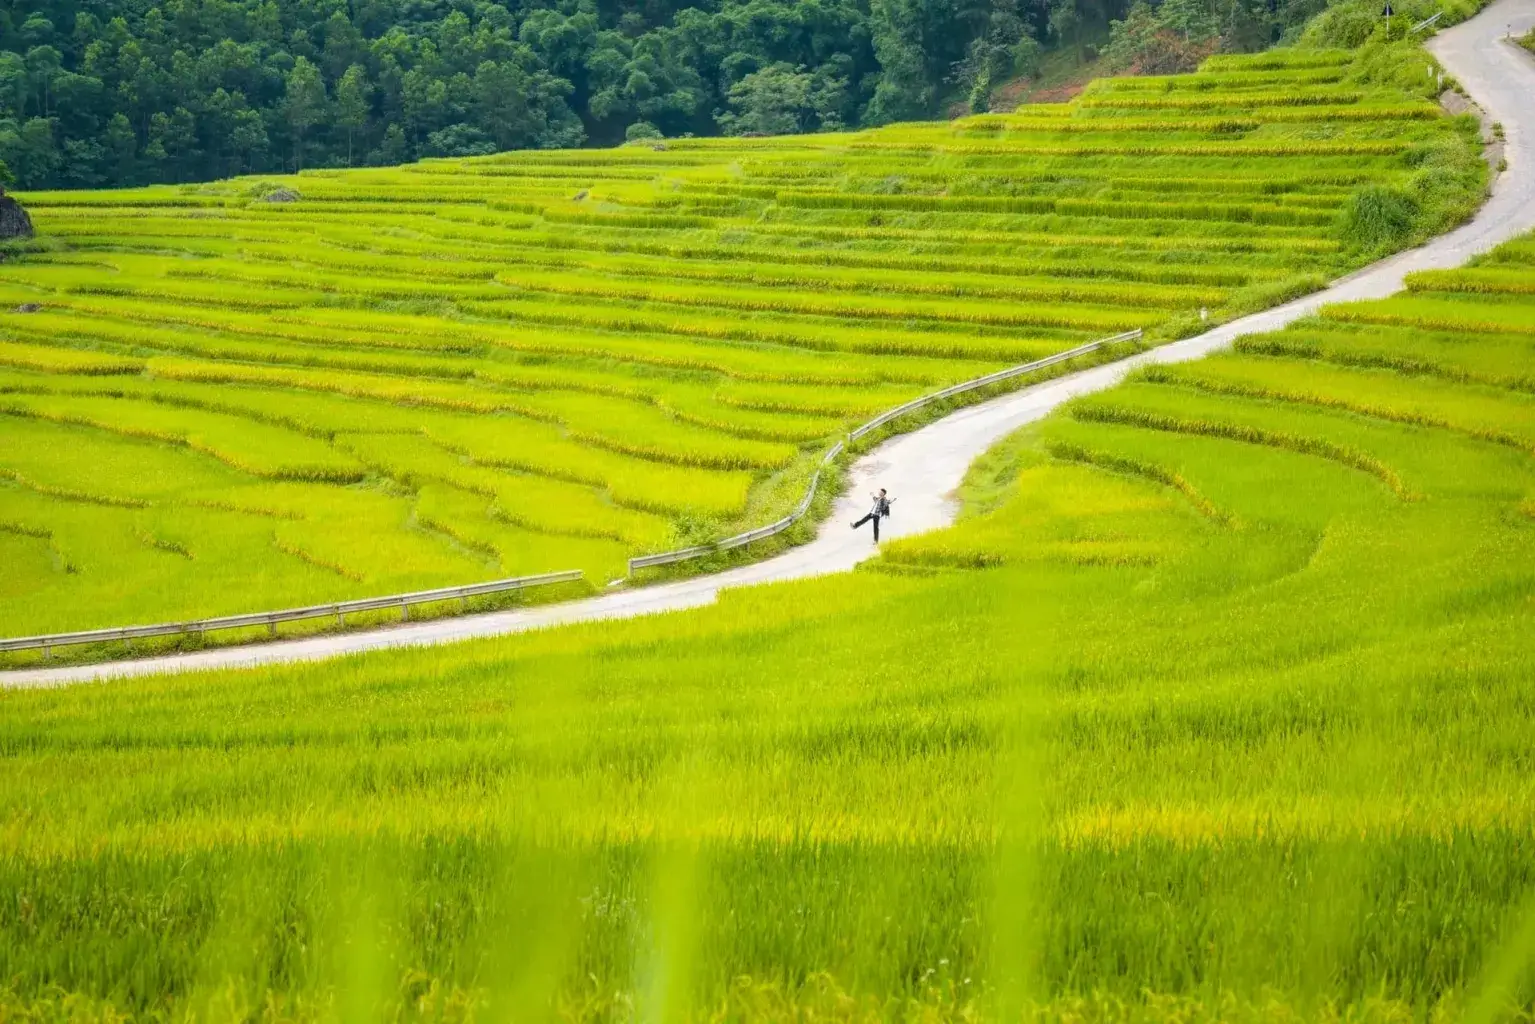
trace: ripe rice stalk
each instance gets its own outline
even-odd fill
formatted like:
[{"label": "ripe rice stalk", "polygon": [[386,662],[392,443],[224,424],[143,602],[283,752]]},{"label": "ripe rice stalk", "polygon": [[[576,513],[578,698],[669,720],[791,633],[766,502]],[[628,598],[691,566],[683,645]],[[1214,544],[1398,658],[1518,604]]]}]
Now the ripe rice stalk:
[{"label": "ripe rice stalk", "polygon": [[1425,295],[1409,295],[1372,302],[1324,307],[1319,313],[1324,318],[1346,323],[1398,325],[1432,330],[1519,334],[1524,335],[1535,334],[1535,304],[1502,304],[1484,301],[1477,302],[1437,297],[1433,292]]},{"label": "ripe rice stalk", "polygon": [[1176,308],[1220,305],[1226,293],[1219,290],[1097,282],[1067,283],[1044,275],[1016,276],[1005,282],[989,278],[950,276],[944,277],[886,269],[876,275],[823,267],[806,271],[766,266],[748,262],[696,264],[662,260],[601,257],[556,264],[531,264],[528,271],[509,271],[503,276],[523,287],[543,288],[552,278],[536,266],[561,266],[560,281],[568,280],[570,269],[590,272],[581,278],[603,285],[616,274],[628,288],[630,280],[644,281],[647,295],[651,286],[666,288],[692,281],[731,282],[810,293],[830,291],[854,291],[862,294],[937,295],[984,299],[1030,301],[1105,302],[1119,305]]},{"label": "ripe rice stalk", "polygon": [[1311,367],[1298,374],[1291,366],[1255,365],[1228,358],[1194,371],[1159,366],[1143,373],[1142,380],[1193,389],[1210,394],[1235,396],[1249,399],[1314,406],[1390,422],[1461,433],[1467,436],[1529,452],[1535,451],[1535,410],[1528,409],[1525,402],[1463,393],[1450,394],[1440,385],[1393,380],[1385,387],[1373,377],[1354,370]]},{"label": "ripe rice stalk", "polygon": [[1234,525],[1233,517],[1212,503],[1181,475],[1160,465],[1106,452],[1091,450],[1079,445],[1063,442],[1047,444],[1046,449],[1053,458],[1097,467],[1112,472],[1137,476],[1176,490],[1183,495],[1200,514],[1224,527]]},{"label": "ripe rice stalk", "polygon": [[638,283],[595,278],[572,278],[521,271],[497,276],[497,280],[512,287],[529,290],[539,296],[590,297],[676,305],[824,316],[854,316],[878,319],[909,320],[915,319],[1008,326],[1059,326],[1090,329],[1135,327],[1152,320],[1148,317],[1116,310],[1059,304],[1046,308],[992,302],[955,305],[950,303],[909,298],[785,294],[774,289],[724,288]]},{"label": "ripe rice stalk", "polygon": [[1278,86],[1331,84],[1343,80],[1350,71],[1346,64],[1316,67],[1275,68],[1266,70],[1218,71],[1203,70],[1194,74],[1133,76],[1095,79],[1087,84],[1083,94],[1158,92],[1258,89]]},{"label": "ripe rice stalk", "polygon": [[1083,109],[1112,107],[1123,109],[1146,110],[1154,109],[1195,110],[1234,107],[1250,108],[1357,104],[1365,99],[1365,92],[1355,89],[1336,87],[1312,89],[1299,88],[1282,92],[1252,93],[1243,92],[1230,95],[1196,95],[1166,94],[1155,96],[1139,94],[1097,93],[1083,97],[1077,101]]},{"label": "ripe rice stalk", "polygon": [[667,515],[678,513],[731,516],[744,509],[753,480],[751,472],[670,465],[576,443],[554,427],[531,422],[487,424],[482,418],[433,421],[424,433],[437,445],[467,456],[478,463],[604,488],[614,501],[628,508]]},{"label": "ripe rice stalk", "polygon": [[[1236,141],[1228,143],[1173,143],[1163,146],[1126,142],[1122,144],[1102,143],[1063,145],[1036,144],[1003,146],[960,143],[935,144],[892,151],[922,157],[938,153],[960,156],[989,156],[1018,158],[1024,156],[1075,158],[1095,157],[1138,158],[1180,157],[1237,160],[1255,158],[1324,157],[1395,157],[1412,150],[1413,143],[1406,141]],[[853,143],[857,148],[887,149],[872,143]]]},{"label": "ripe rice stalk", "polygon": [[1329,460],[1377,477],[1402,501],[1413,501],[1417,497],[1408,489],[1394,469],[1369,454],[1319,438],[1225,422],[1174,417],[1141,410],[1119,407],[1105,403],[1078,404],[1071,408],[1071,416],[1083,422],[1113,424],[1166,432],[1213,437],[1285,450]]},{"label": "ripe rice stalk", "polygon": [[[739,274],[790,273],[778,268],[801,267],[856,269],[914,272],[913,279],[931,283],[934,290],[948,288],[944,279],[936,279],[933,273],[1019,277],[1032,276],[1060,276],[1113,279],[1152,284],[1241,285],[1251,280],[1261,267],[1153,262],[1128,263],[1118,260],[1102,263],[1080,258],[1050,258],[1051,248],[1030,249],[1028,256],[980,258],[793,248],[733,247],[705,244],[663,243],[551,238],[523,241],[529,247],[503,250],[509,260],[550,266],[606,268],[659,265],[669,267],[674,275],[697,277],[716,276],[727,279]],[[630,262],[619,259],[585,259],[585,253],[666,257],[665,261]],[[678,261],[687,261],[686,268],[677,268]]]},{"label": "ripe rice stalk", "polygon": [[1516,336],[1481,336],[1475,350],[1467,349],[1462,335],[1436,336],[1428,332],[1403,328],[1386,328],[1369,332],[1345,332],[1308,329],[1240,339],[1233,350],[1250,354],[1323,361],[1342,366],[1393,371],[1410,376],[1430,377],[1535,394],[1535,359],[1530,359],[1527,344]]},{"label": "ripe rice stalk", "polygon": [[[110,507],[138,509],[151,507],[147,500],[52,486],[31,480],[18,472],[0,467],[0,478],[12,485],[47,497],[63,501]],[[0,411],[9,414],[10,410],[0,406]]]},{"label": "ripe rice stalk", "polygon": [[1406,276],[1405,283],[1408,292],[1450,292],[1513,295],[1535,295],[1535,281],[1527,269],[1505,269],[1498,267],[1480,267],[1449,270],[1414,271]]},{"label": "ripe rice stalk", "polygon": [[1220,54],[1206,59],[1200,68],[1200,73],[1216,73],[1263,70],[1338,67],[1353,63],[1358,57],[1354,51],[1346,49],[1316,50],[1284,48],[1276,48],[1262,53],[1252,54]]},{"label": "ripe rice stalk", "polygon": [[104,353],[0,340],[0,364],[44,372],[92,375],[115,375],[140,373],[144,367],[144,362]]},{"label": "ripe rice stalk", "polygon": [[297,480],[351,483],[361,480],[365,474],[356,463],[324,443],[295,432],[224,414],[161,408],[152,403],[125,401],[110,398],[63,396],[24,396],[13,394],[0,398],[0,408],[6,413],[95,428],[109,432],[181,446],[204,453],[253,476],[277,480]]},{"label": "ripe rice stalk", "polygon": [[599,214],[545,209],[542,213],[542,220],[555,224],[597,225],[632,230],[667,230],[704,228],[712,225],[710,218],[698,216],[630,213]]},{"label": "ripe rice stalk", "polygon": [[338,435],[337,444],[381,475],[387,475],[413,488],[423,481],[437,480],[493,500],[495,517],[538,532],[611,539],[638,547],[666,542],[673,528],[666,518],[618,506],[604,499],[598,489],[535,475],[510,473],[462,460],[419,435],[357,433]]}]

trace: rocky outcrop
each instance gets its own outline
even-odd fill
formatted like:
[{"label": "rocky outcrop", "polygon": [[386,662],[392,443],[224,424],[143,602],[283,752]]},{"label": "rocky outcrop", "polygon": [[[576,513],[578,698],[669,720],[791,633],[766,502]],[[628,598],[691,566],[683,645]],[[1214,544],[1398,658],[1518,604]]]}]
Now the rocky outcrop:
[{"label": "rocky outcrop", "polygon": [[3,188],[0,188],[0,240],[16,238],[31,238],[34,234],[33,225],[25,209],[12,197],[5,194]]}]

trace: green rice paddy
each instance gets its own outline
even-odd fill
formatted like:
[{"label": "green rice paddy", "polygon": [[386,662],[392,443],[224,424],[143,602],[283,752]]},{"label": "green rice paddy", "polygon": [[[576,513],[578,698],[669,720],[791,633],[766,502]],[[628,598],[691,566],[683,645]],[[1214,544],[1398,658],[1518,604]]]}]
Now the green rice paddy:
[{"label": "green rice paddy", "polygon": [[[1526,1021],[1535,1010],[1535,651],[1535,317],[1535,238],[1508,244],[1462,271],[1416,275],[1400,297],[1336,307],[1205,361],[1149,370],[1019,433],[973,468],[964,518],[951,530],[895,541],[866,569],[839,577],[737,591],[706,610],[316,664],[6,694],[0,700],[0,1013],[19,1020],[647,1020]],[[0,535],[7,564],[48,564],[50,537],[19,530]]]},{"label": "green rice paddy", "polygon": [[[263,610],[563,569],[583,569],[591,589],[623,574],[626,558],[771,522],[795,503],[823,450],[852,424],[926,391],[1138,326],[1155,342],[1293,295],[1461,218],[1478,202],[1485,178],[1470,119],[1445,117],[1431,101],[1430,60],[1411,46],[1220,59],[1200,75],[1099,82],[1074,104],[857,133],[754,139],[678,139],[605,151],[522,152],[393,168],[134,190],[25,194],[40,238],[0,266],[0,598],[4,636]],[[1373,235],[1358,210],[1385,189],[1417,211],[1406,235]]]}]

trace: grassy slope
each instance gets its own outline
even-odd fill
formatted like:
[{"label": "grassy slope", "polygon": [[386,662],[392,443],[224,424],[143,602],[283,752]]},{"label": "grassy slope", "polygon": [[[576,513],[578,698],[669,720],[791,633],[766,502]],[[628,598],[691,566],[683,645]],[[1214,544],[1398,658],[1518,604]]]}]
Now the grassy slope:
[{"label": "grassy slope", "polygon": [[1143,376],[1079,403],[1007,442],[972,473],[970,514],[952,530],[893,543],[871,572],[734,593],[710,610],[334,663],[4,695],[1,734],[0,978],[10,979],[9,1003],[49,1016],[84,1007],[304,1020],[384,1004],[408,1018],[450,1019],[551,1000],[570,1018],[919,1018],[1003,1014],[1031,1002],[1064,1019],[1488,1019],[1507,1002],[1524,1004],[1535,816],[1532,628],[1535,624],[1535,239],[1509,244],[1468,271],[1415,277],[1409,295],[1340,308],[1204,361]]},{"label": "grassy slope", "polygon": [[[1203,306],[1217,318],[1273,302],[1465,215],[1485,181],[1464,121],[1440,116],[1416,57],[1408,74],[1383,73],[1381,48],[1303,53],[1298,72],[1269,57],[1255,73],[1229,58],[1212,74],[1100,84],[1077,105],[840,136],[667,142],[665,149],[530,153],[272,181],[28,197],[43,244],[0,269],[0,306],[41,303],[42,311],[0,315],[0,530],[29,553],[0,576],[0,635],[256,610],[579,566],[598,587],[621,572],[626,556],[769,521],[795,502],[821,450],[845,426],[934,387],[1135,325],[1163,338],[1195,329]],[[1384,187],[1418,205],[1403,235],[1384,237],[1349,211]],[[299,202],[260,201],[277,185],[297,189]]]}]

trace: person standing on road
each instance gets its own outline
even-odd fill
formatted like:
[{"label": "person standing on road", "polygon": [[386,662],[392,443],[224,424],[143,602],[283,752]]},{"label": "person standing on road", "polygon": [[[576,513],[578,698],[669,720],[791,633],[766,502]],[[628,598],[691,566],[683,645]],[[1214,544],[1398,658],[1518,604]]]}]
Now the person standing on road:
[{"label": "person standing on road", "polygon": [[856,529],[868,522],[873,522],[873,539],[876,544],[879,540],[880,520],[890,515],[890,507],[894,500],[887,495],[886,489],[882,488],[875,494],[870,494],[873,500],[871,510],[867,515],[852,524],[852,528]]}]

